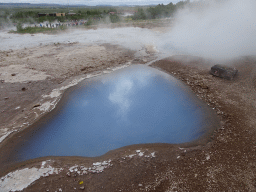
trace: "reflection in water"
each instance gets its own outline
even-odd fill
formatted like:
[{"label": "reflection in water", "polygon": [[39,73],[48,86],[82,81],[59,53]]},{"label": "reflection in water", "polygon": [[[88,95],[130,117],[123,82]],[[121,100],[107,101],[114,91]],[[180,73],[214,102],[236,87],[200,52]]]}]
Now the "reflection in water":
[{"label": "reflection in water", "polygon": [[120,109],[120,110],[117,111],[117,114],[124,117],[127,114],[133,99],[132,97],[132,93],[134,93],[135,89],[139,89],[138,88],[142,89],[143,86],[147,86],[147,83],[149,83],[150,77],[154,76],[152,72],[153,71],[147,70],[149,71],[144,71],[138,70],[140,71],[133,71],[133,72],[132,76],[130,73],[123,74],[119,74],[115,77],[119,79],[112,85],[115,87],[113,92],[110,93],[108,99],[114,104],[118,105]]},{"label": "reflection in water", "polygon": [[66,99],[63,105],[57,107],[59,112],[49,114],[52,118],[44,124],[40,124],[30,133],[25,136],[26,140],[17,149],[14,155],[19,161],[45,156],[89,156],[89,157],[102,155],[111,150],[125,146],[134,144],[149,143],[180,143],[192,141],[200,137],[204,132],[202,128],[205,121],[202,117],[203,112],[199,104],[191,96],[189,92],[184,86],[171,76],[150,67],[137,65],[129,67],[104,76],[86,80],[69,91],[65,97]]}]

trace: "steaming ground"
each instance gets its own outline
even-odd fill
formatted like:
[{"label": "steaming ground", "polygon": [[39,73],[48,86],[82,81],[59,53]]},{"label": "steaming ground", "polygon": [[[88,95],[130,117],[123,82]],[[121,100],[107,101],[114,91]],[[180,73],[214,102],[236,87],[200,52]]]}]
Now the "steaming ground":
[{"label": "steaming ground", "polygon": [[98,44],[109,43],[124,46],[124,47],[132,50],[139,51],[148,45],[155,47],[160,52],[165,52],[159,44],[162,33],[157,31],[153,31],[149,29],[147,29],[128,27],[130,28],[101,29],[93,30],[70,30],[66,32],[55,35],[41,34],[33,34],[35,35],[25,34],[22,35],[18,34],[11,34],[6,31],[2,31],[0,34],[1,47],[0,49],[3,50],[27,48],[56,43],[67,43],[78,42],[84,44]]},{"label": "steaming ground", "polygon": [[23,35],[13,34],[8,34],[7,31],[0,32],[1,50],[16,49],[54,43],[59,43],[78,42],[87,44],[90,43],[108,43],[120,45],[133,50],[138,51],[147,45],[155,47],[162,56],[168,56],[178,54],[192,55],[217,60],[225,60],[250,55],[256,55],[256,36],[254,35],[256,30],[256,10],[255,12],[256,2],[253,0],[238,0],[218,1],[210,0],[212,1],[198,2],[193,4],[193,6],[186,8],[178,12],[167,30],[161,32],[144,28],[122,28],[108,29],[86,30],[71,30],[65,33],[55,35],[37,34],[32,36],[28,34]]}]

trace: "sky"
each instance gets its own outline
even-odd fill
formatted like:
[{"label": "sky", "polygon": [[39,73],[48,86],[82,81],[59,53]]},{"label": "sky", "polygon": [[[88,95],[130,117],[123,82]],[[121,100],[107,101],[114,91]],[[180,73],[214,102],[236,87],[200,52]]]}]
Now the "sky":
[{"label": "sky", "polygon": [[182,0],[1,0],[0,3],[28,3],[39,4],[43,3],[58,4],[62,4],[67,5],[68,3],[71,5],[81,4],[86,5],[94,6],[95,5],[124,5],[122,4],[131,5],[141,5],[160,4],[169,4],[170,2],[174,3],[174,4]]}]

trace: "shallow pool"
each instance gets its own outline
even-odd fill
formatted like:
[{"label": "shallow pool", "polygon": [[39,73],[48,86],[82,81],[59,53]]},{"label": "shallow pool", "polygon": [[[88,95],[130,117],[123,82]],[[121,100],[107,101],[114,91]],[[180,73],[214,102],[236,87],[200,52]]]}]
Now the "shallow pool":
[{"label": "shallow pool", "polygon": [[204,108],[201,103],[190,91],[187,87],[173,77],[156,69],[147,66],[139,65],[135,65],[102,76],[89,79],[70,89],[66,92],[57,107],[38,123],[32,130],[23,136],[23,142],[18,145],[12,155],[16,160],[21,161],[46,156],[85,156],[89,157],[100,156],[111,150],[125,146],[134,144],[155,143],[180,143],[189,142],[197,139],[203,135],[209,122],[204,114]]}]

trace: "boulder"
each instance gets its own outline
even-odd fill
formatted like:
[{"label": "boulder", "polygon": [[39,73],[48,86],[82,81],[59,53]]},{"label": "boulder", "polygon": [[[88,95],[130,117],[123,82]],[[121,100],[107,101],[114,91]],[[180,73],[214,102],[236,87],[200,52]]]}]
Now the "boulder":
[{"label": "boulder", "polygon": [[211,66],[211,70],[210,73],[215,76],[230,80],[234,79],[234,77],[238,72],[238,70],[234,68],[228,67],[218,64],[216,66],[215,64],[212,68]]}]

